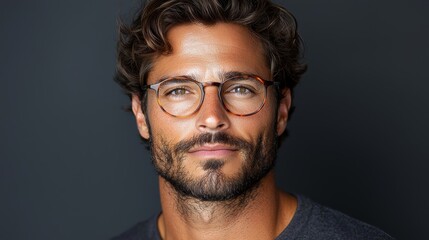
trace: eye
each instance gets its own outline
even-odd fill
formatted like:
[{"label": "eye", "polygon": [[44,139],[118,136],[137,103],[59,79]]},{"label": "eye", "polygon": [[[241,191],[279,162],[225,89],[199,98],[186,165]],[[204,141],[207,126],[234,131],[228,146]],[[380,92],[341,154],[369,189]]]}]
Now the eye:
[{"label": "eye", "polygon": [[241,97],[239,98],[247,97],[251,97],[256,95],[257,93],[257,89],[255,89],[255,87],[250,84],[240,82],[238,83],[237,83],[227,86],[223,93],[224,95],[232,97]]},{"label": "eye", "polygon": [[165,93],[165,95],[176,96],[180,96],[185,95],[190,93],[191,92],[187,89],[183,87],[178,87],[180,88],[176,88],[172,89]]},{"label": "eye", "polygon": [[200,96],[199,91],[200,90],[199,85],[192,81],[187,80],[175,79],[165,81],[161,84],[158,90],[158,96],[164,101],[175,101],[173,102],[181,101],[194,100]]},{"label": "eye", "polygon": [[244,86],[237,86],[228,91],[231,93],[234,93],[244,95],[248,94],[253,93],[250,89]]}]

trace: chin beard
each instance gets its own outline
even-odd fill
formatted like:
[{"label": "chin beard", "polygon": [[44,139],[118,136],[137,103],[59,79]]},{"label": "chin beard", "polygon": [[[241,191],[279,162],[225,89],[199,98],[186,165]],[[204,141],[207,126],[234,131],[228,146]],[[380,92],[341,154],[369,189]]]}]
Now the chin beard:
[{"label": "chin beard", "polygon": [[[223,132],[219,132],[214,134],[206,133],[196,136],[188,140],[181,141],[172,147],[161,136],[158,147],[152,140],[151,144],[152,156],[152,161],[158,174],[166,180],[178,194],[177,198],[186,199],[191,198],[202,201],[228,201],[236,199],[242,196],[246,196],[256,189],[259,183],[270,171],[274,167],[277,147],[277,138],[274,131],[265,138],[259,136],[256,144],[252,144],[244,140],[233,137]],[[202,145],[208,143],[218,143],[230,145],[236,147],[244,157],[242,167],[235,176],[227,176],[220,170],[224,164],[223,159],[210,159],[205,162],[203,168],[206,172],[202,177],[196,178],[191,176],[184,168],[184,156],[187,151],[196,145]]]}]

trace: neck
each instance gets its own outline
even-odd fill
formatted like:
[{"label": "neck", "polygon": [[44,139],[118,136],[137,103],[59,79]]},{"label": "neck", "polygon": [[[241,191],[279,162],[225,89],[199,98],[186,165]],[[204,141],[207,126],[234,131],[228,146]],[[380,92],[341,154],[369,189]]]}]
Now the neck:
[{"label": "neck", "polygon": [[161,204],[163,212],[158,221],[158,227],[162,238],[166,240],[187,239],[274,239],[287,225],[290,221],[296,208],[296,200],[291,196],[280,191],[275,186],[274,175],[271,171],[257,186],[246,193],[234,199],[226,201],[203,201],[192,198],[180,196],[171,186],[170,184],[160,177],[160,184]]}]

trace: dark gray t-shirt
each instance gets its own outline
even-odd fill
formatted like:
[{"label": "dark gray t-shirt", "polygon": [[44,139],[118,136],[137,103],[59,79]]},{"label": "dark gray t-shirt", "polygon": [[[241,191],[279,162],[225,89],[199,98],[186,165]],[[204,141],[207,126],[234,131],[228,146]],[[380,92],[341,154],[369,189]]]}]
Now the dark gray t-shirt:
[{"label": "dark gray t-shirt", "polygon": [[[352,240],[363,239],[367,240],[372,239],[382,240],[393,239],[392,237],[375,227],[350,217],[338,211],[320,205],[301,195],[296,195],[298,200],[298,205],[296,213],[289,224],[280,234],[275,240],[290,240],[294,239],[305,240],[338,240],[343,239]],[[117,237],[111,240],[161,240],[157,228],[157,216],[154,216],[149,219],[138,224],[126,232]]]}]

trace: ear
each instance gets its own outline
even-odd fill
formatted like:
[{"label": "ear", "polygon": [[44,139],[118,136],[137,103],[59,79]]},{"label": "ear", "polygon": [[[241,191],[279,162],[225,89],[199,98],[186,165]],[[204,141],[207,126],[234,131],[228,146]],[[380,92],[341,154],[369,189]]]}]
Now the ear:
[{"label": "ear", "polygon": [[281,98],[279,102],[278,108],[277,119],[277,135],[280,136],[285,131],[287,124],[289,113],[289,112],[291,105],[292,99],[290,90],[287,88],[283,88],[285,89],[282,89],[279,97]]},{"label": "ear", "polygon": [[140,98],[136,95],[132,95],[132,110],[136,119],[137,126],[140,134],[144,139],[149,139],[150,136],[148,126],[146,122],[145,114],[142,111],[141,103]]}]

